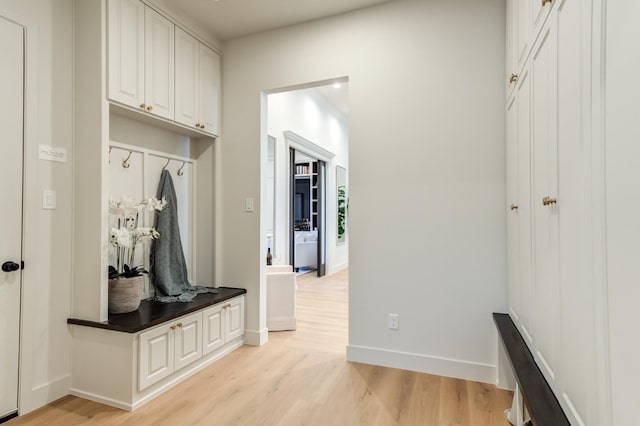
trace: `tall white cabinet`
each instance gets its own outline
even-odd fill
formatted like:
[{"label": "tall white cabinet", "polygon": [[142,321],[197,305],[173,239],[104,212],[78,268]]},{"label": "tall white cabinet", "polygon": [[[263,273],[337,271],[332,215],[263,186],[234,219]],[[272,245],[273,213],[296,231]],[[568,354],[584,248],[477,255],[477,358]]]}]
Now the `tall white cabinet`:
[{"label": "tall white cabinet", "polygon": [[[183,247],[199,255],[187,266],[194,285],[216,285],[213,265],[216,230],[211,218],[216,216],[214,183],[219,116],[220,56],[208,43],[148,0],[74,0],[74,138],[74,231],[73,309],[69,321],[73,344],[72,394],[128,409],[134,409],[200,369],[242,345],[244,341],[244,290],[220,287],[218,296],[227,296],[201,303],[203,295],[186,311],[164,313],[160,316],[142,313],[154,303],[146,301],[132,315],[144,323],[134,327],[118,326],[118,316],[108,315],[107,271],[109,263],[109,196],[128,195],[143,199],[154,195],[161,171],[165,166],[184,195],[176,206],[187,225],[181,230],[190,242]],[[217,338],[211,328],[215,323],[202,312],[219,308],[220,329]],[[187,122],[184,117],[190,114],[195,122]],[[211,335],[219,341],[211,345]]]},{"label": "tall white cabinet", "polygon": [[595,224],[591,222],[592,176],[591,132],[593,115],[591,106],[592,70],[600,61],[592,55],[592,0],[556,0],[551,1],[507,0],[507,101],[506,105],[507,167],[507,209],[509,313],[528,345],[538,365],[557,397],[572,424],[600,424],[607,407],[607,392],[602,373],[606,368],[598,345],[604,340],[597,325],[605,322],[607,318],[594,318],[594,312],[604,312],[596,306],[600,283],[592,272]]}]

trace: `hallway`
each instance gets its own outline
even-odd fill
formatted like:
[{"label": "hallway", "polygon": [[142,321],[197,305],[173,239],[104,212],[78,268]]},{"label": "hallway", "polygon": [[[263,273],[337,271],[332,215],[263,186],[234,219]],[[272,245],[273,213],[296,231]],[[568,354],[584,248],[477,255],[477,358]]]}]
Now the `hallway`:
[{"label": "hallway", "polygon": [[298,276],[298,331],[270,332],[269,342],[262,347],[244,346],[201,371],[134,412],[128,412],[69,396],[22,417],[9,421],[7,425],[66,425],[92,424],[126,425],[314,425],[322,426],[359,425],[461,425],[486,426],[507,425],[502,411],[510,406],[512,393],[497,389],[492,385],[344,361],[348,335],[348,269],[333,275],[319,278],[312,274]]}]

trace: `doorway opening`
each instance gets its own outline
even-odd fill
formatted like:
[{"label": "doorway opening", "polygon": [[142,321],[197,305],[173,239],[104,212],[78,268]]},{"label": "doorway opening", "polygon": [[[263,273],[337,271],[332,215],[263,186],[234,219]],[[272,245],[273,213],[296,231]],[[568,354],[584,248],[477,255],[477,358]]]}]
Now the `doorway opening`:
[{"label": "doorway opening", "polygon": [[[313,271],[317,276],[330,275],[348,267],[348,233],[346,223],[346,196],[348,161],[348,80],[346,77],[266,92],[263,119],[263,170],[262,174],[263,190],[263,221],[262,232],[266,239],[266,247],[273,265],[288,265],[299,273]],[[342,189],[338,189],[338,175],[345,175],[341,182]]]}]

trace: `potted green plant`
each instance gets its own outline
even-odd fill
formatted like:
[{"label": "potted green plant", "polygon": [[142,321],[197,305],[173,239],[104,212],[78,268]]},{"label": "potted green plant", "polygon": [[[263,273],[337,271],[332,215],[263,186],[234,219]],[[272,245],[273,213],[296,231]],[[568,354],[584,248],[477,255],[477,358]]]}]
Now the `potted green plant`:
[{"label": "potted green plant", "polygon": [[145,208],[154,211],[161,211],[167,204],[165,199],[159,200],[155,198],[151,198],[145,201],[137,201],[131,197],[123,196],[117,200],[110,200],[110,214],[118,226],[110,227],[110,242],[115,250],[115,265],[109,265],[108,300],[109,313],[117,314],[131,312],[137,310],[144,294],[144,274],[148,272],[144,269],[143,262],[137,254],[136,249],[144,243],[161,235],[152,227],[139,227],[140,215]]}]

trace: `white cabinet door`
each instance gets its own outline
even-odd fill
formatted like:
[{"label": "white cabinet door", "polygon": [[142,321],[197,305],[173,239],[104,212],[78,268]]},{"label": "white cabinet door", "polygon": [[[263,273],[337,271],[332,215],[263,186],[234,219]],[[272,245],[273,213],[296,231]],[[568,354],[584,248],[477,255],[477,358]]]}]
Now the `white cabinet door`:
[{"label": "white cabinet door", "polygon": [[244,297],[240,297],[231,300],[228,305],[227,309],[226,326],[226,340],[227,342],[243,335],[244,333]]},{"label": "white cabinet door", "polygon": [[200,56],[200,42],[176,26],[175,33],[175,53],[176,57],[175,66],[175,120],[188,126],[200,128],[199,117],[199,111],[200,107],[199,102],[200,78],[199,68]]},{"label": "white cabinet door", "polygon": [[145,6],[138,0],[109,0],[108,5],[108,98],[136,108],[140,108],[144,103],[144,40]]},{"label": "white cabinet door", "polygon": [[559,206],[556,201],[558,196],[557,133],[557,45],[555,28],[547,26],[541,34],[532,52],[531,62],[532,80],[532,108],[531,112],[533,159],[534,269],[535,288],[534,317],[533,331],[537,356],[540,361],[540,367],[553,389],[552,382],[556,375],[558,352],[557,332],[560,318],[558,271],[558,214]]},{"label": "white cabinet door", "polygon": [[225,324],[224,317],[226,312],[220,305],[207,309],[203,313],[203,355],[208,354],[223,346],[225,342]]},{"label": "white cabinet door", "polygon": [[175,333],[175,366],[174,371],[178,370],[202,357],[202,313],[199,312],[180,319],[176,324]]},{"label": "white cabinet door", "polygon": [[507,99],[509,97],[515,87],[515,82],[519,71],[517,57],[518,57],[517,50],[518,33],[517,16],[517,0],[506,0],[506,7],[506,74],[505,81],[507,85]]},{"label": "white cabinet door", "polygon": [[175,27],[173,23],[146,6],[145,12],[145,102],[147,111],[170,120],[174,120],[174,46]]},{"label": "white cabinet door", "polygon": [[530,16],[532,17],[532,24],[533,34],[536,35],[539,33],[547,18],[552,7],[553,0],[532,0],[531,3],[532,11]]},{"label": "white cabinet door", "polygon": [[517,109],[518,169],[518,206],[519,270],[519,292],[518,296],[520,312],[518,314],[520,322],[520,328],[528,344],[531,344],[532,305],[534,298],[533,280],[532,275],[533,271],[532,254],[531,180],[531,145],[530,122],[531,100],[530,73],[526,67],[519,77],[516,95],[517,99]]},{"label": "white cabinet door", "polygon": [[143,333],[139,337],[138,374],[138,382],[139,390],[142,390],[149,386],[170,375],[174,370],[174,358],[175,354],[174,335],[175,324],[168,324]]},{"label": "white cabinet door", "polygon": [[531,26],[531,0],[517,0],[517,32],[518,36],[517,41],[517,58],[518,70],[520,70],[524,65],[528,56],[531,46],[532,31]]},{"label": "white cabinet door", "polygon": [[218,123],[219,103],[221,82],[220,57],[217,53],[200,43],[200,119],[201,129],[208,133],[216,135],[219,135]]},{"label": "white cabinet door", "polygon": [[506,153],[507,163],[506,165],[507,177],[507,264],[510,314],[516,322],[519,317],[519,261],[520,263],[519,254],[520,250],[519,243],[519,220],[518,161],[518,115],[517,100],[514,96],[507,104],[506,128]]}]

